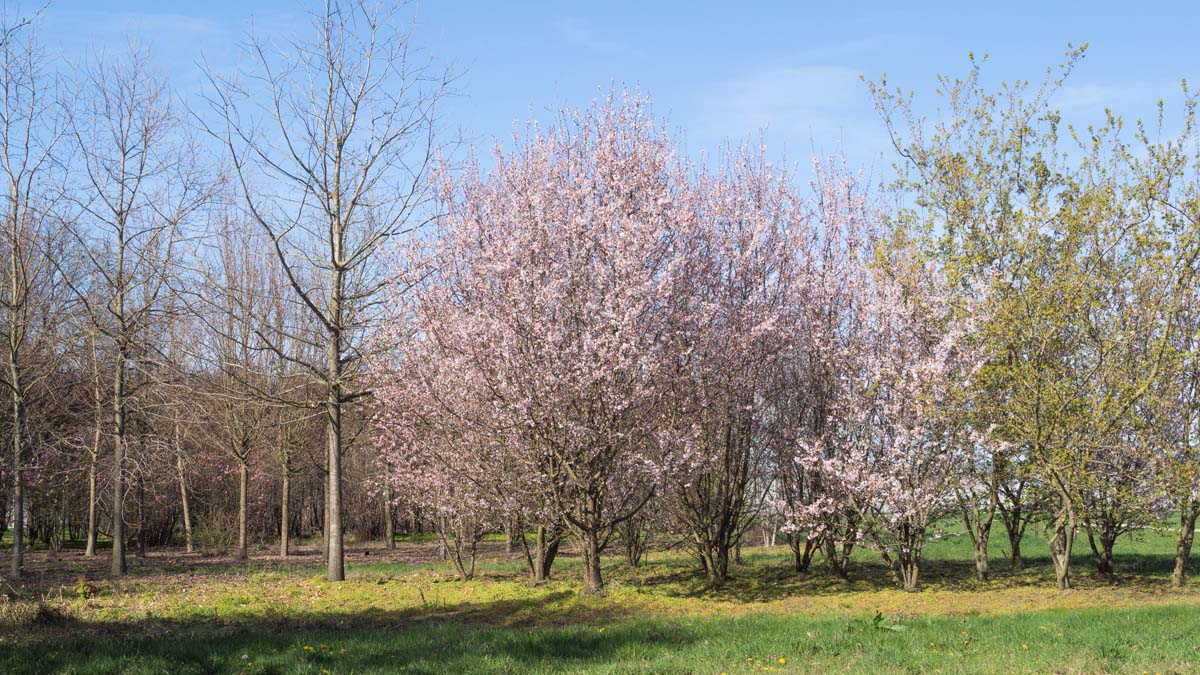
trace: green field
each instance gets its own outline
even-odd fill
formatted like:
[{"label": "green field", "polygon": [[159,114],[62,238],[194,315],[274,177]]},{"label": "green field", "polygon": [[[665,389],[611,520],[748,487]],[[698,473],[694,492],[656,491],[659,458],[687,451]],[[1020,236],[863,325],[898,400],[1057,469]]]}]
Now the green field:
[{"label": "green field", "polygon": [[606,566],[608,597],[580,595],[575,558],[567,557],[555,568],[555,580],[533,588],[525,585],[519,560],[489,557],[476,581],[458,582],[449,564],[379,561],[383,557],[420,559],[431,544],[404,540],[395,553],[357,548],[349,559],[350,579],[341,585],[323,582],[314,555],[285,565],[264,555],[242,565],[198,556],[155,556],[137,563],[127,580],[77,579],[90,566],[76,555],[48,564],[29,583],[11,588],[3,613],[0,673],[753,673],[897,672],[908,673],[1200,673],[1200,583],[1172,590],[1168,578],[1173,540],[1164,532],[1119,541],[1117,575],[1108,579],[1092,572],[1084,541],[1077,550],[1076,590],[1056,592],[1044,545],[1030,537],[1025,572],[1008,573],[1001,542],[995,542],[994,579],[985,585],[974,580],[964,537],[930,541],[924,592],[898,592],[874,554],[861,553],[849,583],[828,574],[818,560],[809,574],[795,574],[786,548],[749,549],[728,583],[711,587],[682,552],[657,553],[638,571],[613,558]]}]

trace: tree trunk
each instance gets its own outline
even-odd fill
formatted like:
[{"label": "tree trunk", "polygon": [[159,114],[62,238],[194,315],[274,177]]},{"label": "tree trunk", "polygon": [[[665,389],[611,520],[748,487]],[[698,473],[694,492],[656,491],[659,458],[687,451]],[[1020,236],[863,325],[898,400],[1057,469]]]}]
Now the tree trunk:
[{"label": "tree trunk", "polygon": [[989,580],[989,559],[988,548],[992,527],[999,502],[997,489],[994,484],[989,487],[989,499],[987,508],[981,510],[976,507],[976,500],[961,491],[956,492],[964,525],[972,541],[977,580],[984,582]]},{"label": "tree trunk", "polygon": [[124,576],[127,570],[124,519],[124,469],[126,450],[126,414],[124,402],[125,392],[124,355],[118,358],[119,364],[115,379],[114,390],[114,437],[112,528],[112,538],[111,575],[118,577]]},{"label": "tree trunk", "polygon": [[1005,527],[1010,546],[1009,565],[1011,571],[1018,572],[1023,570],[1024,564],[1021,552],[1021,545],[1028,520],[1024,515],[1024,483],[1023,481],[1014,489],[1006,489],[998,485],[997,489],[1007,495],[1009,505],[1006,508],[1004,500],[998,500],[998,508]]},{"label": "tree trunk", "polygon": [[1009,560],[1010,566],[1010,570],[1017,572],[1023,571],[1023,559],[1021,551],[1021,544],[1023,537],[1023,532],[1019,531],[1008,530],[1008,535],[1010,546],[1010,556]]},{"label": "tree trunk", "polygon": [[1190,556],[1197,518],[1200,514],[1200,503],[1193,503],[1187,507],[1181,509],[1180,524],[1180,529],[1178,534],[1174,566],[1172,578],[1172,584],[1176,587],[1183,587],[1186,575],[1186,569]]},{"label": "tree trunk", "polygon": [[841,545],[840,550],[833,538],[828,533],[825,537],[825,548],[827,561],[836,575],[844,580],[848,580],[850,556],[853,546],[853,542],[848,540]]},{"label": "tree trunk", "polygon": [[85,553],[85,557],[94,557],[96,553],[97,533],[97,493],[96,457],[94,454],[89,461],[88,474],[88,518]]},{"label": "tree trunk", "polygon": [[395,521],[392,502],[393,498],[393,489],[389,481],[385,495],[384,513],[385,519],[385,530],[386,546],[387,550],[395,550],[396,546],[395,537]]},{"label": "tree trunk", "polygon": [[139,471],[138,482],[138,523],[136,536],[137,544],[137,557],[144,558],[146,554],[145,543],[145,499],[144,478]]},{"label": "tree trunk", "polygon": [[1050,553],[1056,576],[1056,585],[1059,590],[1067,590],[1071,588],[1069,572],[1070,560],[1075,534],[1074,522],[1068,514],[1058,516],[1051,525],[1052,530],[1047,542],[1049,546]]},{"label": "tree trunk", "polygon": [[557,526],[549,527],[542,525],[536,526],[535,545],[531,552],[524,531],[524,526],[519,520],[517,526],[517,537],[520,541],[527,561],[530,583],[536,584],[550,579],[552,566],[558,552],[561,540],[561,529]]},{"label": "tree trunk", "polygon": [[[20,578],[23,574],[25,531],[25,509],[23,459],[23,404],[18,394],[13,394],[12,442],[13,464],[13,499],[14,521],[11,566],[10,573],[13,578]],[[14,379],[19,377],[15,366],[11,375]]]},{"label": "tree trunk", "polygon": [[289,524],[290,517],[289,513],[290,493],[290,472],[285,468],[282,477],[281,513],[280,518],[280,557],[286,560],[289,556],[290,550]]},{"label": "tree trunk", "polygon": [[973,542],[975,566],[977,579],[980,581],[985,582],[989,580],[989,568],[988,543],[990,536],[990,532],[985,533],[981,532],[977,539]]},{"label": "tree trunk", "polygon": [[582,533],[581,542],[583,558],[583,580],[585,593],[603,596],[605,592],[601,572],[601,565],[600,534],[594,530],[588,530]]},{"label": "tree trunk", "polygon": [[[1105,576],[1112,576],[1114,571],[1113,562],[1113,547],[1116,539],[1107,523],[1102,522],[1099,528],[1094,528],[1089,521],[1087,527],[1088,540],[1092,553],[1094,562],[1099,573]],[[1093,530],[1099,529],[1098,533]]]},{"label": "tree trunk", "polygon": [[245,561],[248,557],[247,530],[247,504],[248,482],[248,464],[244,461],[239,462],[239,500],[238,523],[238,547],[237,558]]},{"label": "tree trunk", "polygon": [[329,498],[329,475],[328,452],[324,454],[324,462],[325,476],[322,483],[323,510],[321,515],[322,537],[322,563],[328,565],[329,559],[329,515],[330,511]]},{"label": "tree trunk", "polygon": [[177,478],[180,490],[181,504],[186,552],[193,553],[194,549],[192,524],[182,455],[177,454],[177,462],[176,466]]},{"label": "tree trunk", "polygon": [[915,592],[920,590],[920,563],[919,559],[912,559],[902,564],[901,568],[903,583],[903,590],[910,592]]},{"label": "tree trunk", "polygon": [[89,487],[88,508],[88,524],[87,541],[85,556],[92,557],[96,555],[97,533],[98,528],[97,515],[97,474],[96,470],[103,437],[103,399],[99,360],[96,350],[96,338],[93,332],[90,339],[93,361],[93,378],[92,382],[94,429],[93,441],[89,459],[88,478]]},{"label": "tree trunk", "polygon": [[[342,516],[341,509],[341,402],[340,387],[335,384],[331,388],[327,406],[328,418],[328,460],[329,464],[328,485],[328,544],[327,581],[341,581],[345,580]],[[340,350],[336,350],[331,342],[330,351],[331,369],[336,368],[340,370]]]},{"label": "tree trunk", "polygon": [[809,571],[811,560],[818,547],[816,545],[819,540],[806,536],[805,537],[802,545],[799,537],[795,533],[787,534],[788,544],[793,553],[795,568],[795,572],[802,573]]}]

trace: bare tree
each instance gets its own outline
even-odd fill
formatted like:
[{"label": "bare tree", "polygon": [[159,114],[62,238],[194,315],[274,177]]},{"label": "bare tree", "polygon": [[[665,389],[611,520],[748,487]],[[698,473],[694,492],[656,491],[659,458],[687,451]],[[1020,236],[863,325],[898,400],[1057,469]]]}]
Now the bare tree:
[{"label": "bare tree", "polygon": [[5,271],[0,301],[4,371],[0,378],[10,403],[9,440],[12,456],[14,536],[11,575],[21,577],[24,559],[25,503],[24,465],[30,442],[27,416],[32,397],[42,381],[55,371],[37,358],[44,346],[37,343],[53,338],[54,327],[45,325],[46,310],[52,306],[51,292],[58,279],[45,248],[57,235],[53,216],[62,166],[57,155],[67,119],[57,76],[48,70],[50,58],[43,52],[28,19],[0,16],[0,75],[0,178],[4,182],[1,251]]},{"label": "bare tree", "polygon": [[380,291],[387,282],[375,261],[383,244],[390,238],[419,225],[427,170],[435,152],[433,107],[447,87],[447,75],[411,50],[409,26],[403,24],[403,6],[383,6],[367,0],[327,0],[313,19],[314,36],[309,40],[288,43],[283,51],[253,37],[244,48],[253,70],[231,78],[210,71],[211,104],[220,121],[207,129],[225,145],[246,211],[265,233],[288,282],[291,297],[320,327],[320,357],[298,357],[281,343],[294,337],[274,331],[262,337],[271,350],[303,371],[322,393],[327,439],[327,580],[344,580],[341,459],[347,443],[343,428],[345,408],[369,393],[359,386],[359,374],[367,346],[366,335],[382,308]]},{"label": "bare tree", "polygon": [[208,199],[210,191],[196,158],[195,146],[185,133],[166,83],[150,70],[148,52],[133,46],[125,57],[111,60],[99,56],[78,74],[79,103],[70,131],[76,143],[78,169],[83,178],[75,198],[79,213],[67,229],[83,254],[88,280],[71,282],[76,296],[84,306],[92,328],[107,341],[111,354],[111,432],[113,454],[112,573],[118,577],[126,573],[124,512],[126,459],[129,446],[129,405],[143,379],[136,374],[153,347],[142,342],[150,326],[162,317],[164,300],[171,290],[168,282],[186,219]]}]

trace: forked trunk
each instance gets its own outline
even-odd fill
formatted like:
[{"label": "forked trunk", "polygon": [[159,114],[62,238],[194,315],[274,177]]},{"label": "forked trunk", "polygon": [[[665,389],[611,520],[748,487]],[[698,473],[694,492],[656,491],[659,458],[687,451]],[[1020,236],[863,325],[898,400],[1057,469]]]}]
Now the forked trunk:
[{"label": "forked trunk", "polygon": [[794,534],[789,534],[787,538],[789,546],[793,554],[795,569],[796,572],[801,573],[807,572],[810,567],[812,558],[818,549],[819,538],[805,536],[802,542],[798,535]]},{"label": "forked trunk", "polygon": [[1063,516],[1056,519],[1052,525],[1048,543],[1056,577],[1056,585],[1059,590],[1067,590],[1071,588],[1070,575],[1070,557],[1073,546],[1075,534],[1075,527],[1068,516]]},{"label": "forked trunk", "polygon": [[552,566],[558,552],[561,540],[561,527],[555,526],[537,525],[534,546],[531,551],[524,533],[523,526],[518,522],[517,536],[521,543],[527,562],[530,582],[536,584],[550,579]]}]

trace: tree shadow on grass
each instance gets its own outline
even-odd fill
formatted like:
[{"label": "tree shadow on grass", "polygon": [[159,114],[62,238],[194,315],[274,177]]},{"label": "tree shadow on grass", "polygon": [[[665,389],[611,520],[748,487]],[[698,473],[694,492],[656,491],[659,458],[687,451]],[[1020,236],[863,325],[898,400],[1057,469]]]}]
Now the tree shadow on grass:
[{"label": "tree shadow on grass", "polygon": [[639,622],[634,614],[611,602],[598,603],[596,613],[580,612],[569,600],[577,596],[569,590],[535,597],[396,610],[372,609],[354,613],[322,612],[219,621],[203,618],[149,618],[133,621],[91,621],[49,613],[28,627],[37,635],[0,644],[0,673],[128,673],[151,672],[190,673],[251,673],[389,672],[430,673],[465,672],[523,672],[536,668],[553,671],[555,662],[585,669],[588,664],[611,663],[622,650],[659,650],[689,643],[694,639],[689,632],[665,625]]},{"label": "tree shadow on grass", "polygon": [[[791,564],[758,560],[746,565],[733,565],[728,580],[713,583],[698,569],[660,562],[651,562],[629,582],[652,594],[674,597],[752,603],[765,603],[798,596],[831,596],[890,590],[898,587],[889,567],[879,559],[854,560],[848,579],[841,579],[817,558],[807,572],[797,572]],[[1015,588],[1055,588],[1055,577],[1049,555],[1025,556],[1023,570],[1013,571],[1006,560],[993,561],[988,581],[979,581],[973,561],[929,559],[923,564],[921,585],[924,589],[958,592],[981,592]],[[1072,582],[1078,588],[1117,586],[1154,591],[1168,590],[1174,561],[1170,555],[1134,553],[1115,555],[1115,574],[1105,575],[1098,573],[1089,554],[1072,555]]]}]

